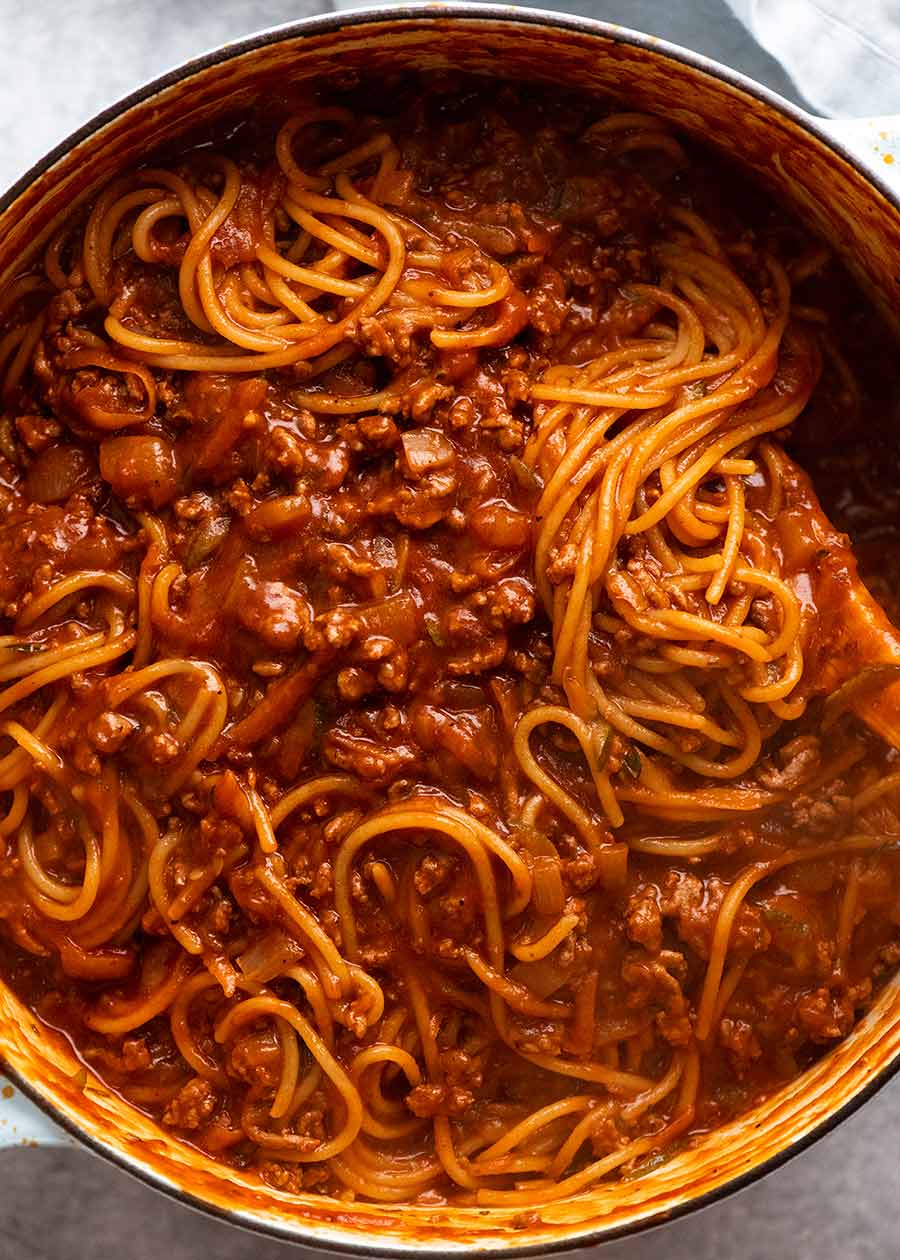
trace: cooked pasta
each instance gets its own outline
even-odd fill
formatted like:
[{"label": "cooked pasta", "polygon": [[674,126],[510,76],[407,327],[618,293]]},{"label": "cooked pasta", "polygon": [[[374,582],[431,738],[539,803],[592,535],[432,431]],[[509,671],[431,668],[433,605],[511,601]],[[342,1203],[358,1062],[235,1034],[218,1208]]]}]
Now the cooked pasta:
[{"label": "cooked pasta", "polygon": [[882,489],[900,470],[881,432],[889,344],[824,248],[659,119],[596,102],[495,84],[401,84],[377,110],[361,95],[273,102],[224,130],[123,172],[70,217],[0,298],[0,592],[0,972],[48,1025],[70,1037],[88,1067],[186,1141],[290,1193],[535,1211],[613,1178],[634,1176],[793,1078],[851,1028],[900,956],[895,915],[900,827],[897,606],[900,517]]}]

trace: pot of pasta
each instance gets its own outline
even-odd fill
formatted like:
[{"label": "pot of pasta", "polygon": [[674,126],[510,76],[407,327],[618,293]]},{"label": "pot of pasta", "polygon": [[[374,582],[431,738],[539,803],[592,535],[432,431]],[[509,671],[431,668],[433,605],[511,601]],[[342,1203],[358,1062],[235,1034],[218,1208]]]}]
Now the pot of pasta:
[{"label": "pot of pasta", "polygon": [[900,243],[888,124],[871,132],[882,154],[862,162],[823,124],[725,68],[619,28],[538,12],[468,6],[335,15],[276,30],[186,66],[95,120],[11,191],[0,208],[0,1052],[12,1079],[77,1138],[162,1189],[269,1234],[366,1254],[544,1250],[602,1240],[679,1214],[776,1165],[861,1101],[896,1068],[900,1038],[900,465],[897,350],[891,325]]}]

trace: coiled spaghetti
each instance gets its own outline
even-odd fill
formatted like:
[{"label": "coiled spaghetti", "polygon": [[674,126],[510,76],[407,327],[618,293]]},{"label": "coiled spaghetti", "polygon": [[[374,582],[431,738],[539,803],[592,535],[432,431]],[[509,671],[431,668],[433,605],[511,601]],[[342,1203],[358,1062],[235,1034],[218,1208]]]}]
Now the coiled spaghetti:
[{"label": "coiled spaghetti", "polygon": [[[358,104],[309,101],[113,179],[1,296],[0,509],[0,970],[47,1022],[71,1035],[89,1067],[192,1144],[291,1193],[536,1211],[614,1177],[646,1173],[687,1137],[743,1111],[851,1027],[898,952],[894,914],[900,800],[891,699],[900,651],[888,618],[858,581],[855,559],[784,443],[834,398],[868,443],[874,419],[842,321],[847,295],[827,290],[828,254],[788,223],[705,197],[709,169],[657,118],[501,88],[480,103],[432,88],[402,92],[385,118]],[[877,476],[846,516],[890,530]]]}]

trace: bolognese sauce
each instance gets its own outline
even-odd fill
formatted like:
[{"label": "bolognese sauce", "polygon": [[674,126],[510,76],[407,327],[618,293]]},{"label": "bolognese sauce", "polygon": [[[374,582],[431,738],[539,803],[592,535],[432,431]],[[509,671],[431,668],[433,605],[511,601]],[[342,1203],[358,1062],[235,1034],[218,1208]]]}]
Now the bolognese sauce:
[{"label": "bolognese sauce", "polygon": [[1,297],[0,562],[0,972],[39,1016],[71,1039],[87,1067],[188,1142],[283,1189],[383,1201],[538,1206],[651,1164],[780,1088],[850,1030],[900,956],[900,784],[896,610],[900,469],[885,421],[896,386],[889,339],[823,246],[711,155],[695,150],[660,119],[560,93],[457,80],[396,84],[387,92],[278,102],[112,181],[68,221]]}]

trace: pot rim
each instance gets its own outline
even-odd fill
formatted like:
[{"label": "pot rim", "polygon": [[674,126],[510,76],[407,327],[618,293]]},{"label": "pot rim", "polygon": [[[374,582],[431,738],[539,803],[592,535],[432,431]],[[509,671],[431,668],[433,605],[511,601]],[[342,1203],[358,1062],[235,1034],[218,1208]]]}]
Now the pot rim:
[{"label": "pot rim", "polygon": [[211,49],[177,65],[146,82],[89,118],[34,163],[0,196],[0,214],[4,214],[27,189],[76,146],[129,109],[198,72],[219,65],[256,50],[300,36],[331,33],[347,28],[388,21],[423,20],[506,21],[517,25],[550,26],[639,48],[701,71],[740,90],[782,114],[813,134],[857,171],[900,212],[900,196],[876,168],[838,138],[828,126],[830,120],[814,114],[746,74],[712,58],[672,42],[622,25],[561,11],[476,0],[418,0],[381,6],[380,0],[373,0],[379,7],[359,7],[306,17],[261,29],[239,39]]},{"label": "pot rim", "polygon": [[[191,76],[260,49],[292,39],[374,24],[445,20],[550,27],[646,50],[662,60],[675,61],[728,84],[799,125],[856,170],[899,213],[900,195],[874,168],[833,134],[827,120],[813,114],[740,71],[687,48],[625,26],[565,12],[465,0],[437,3],[416,1],[375,8],[355,8],[298,19],[261,30],[198,55],[153,78],[93,116],[56,145],[22,174],[0,198],[0,216],[39,178],[46,174],[73,149],[122,114]],[[35,1106],[83,1147],[181,1205],[252,1233],[337,1254],[394,1259],[414,1253],[440,1260],[451,1260],[485,1250],[478,1242],[451,1247],[400,1239],[385,1244],[370,1236],[345,1235],[335,1238],[314,1228],[291,1223],[287,1217],[263,1219],[246,1210],[224,1208],[171,1181],[140,1160],[102,1142],[63,1113],[32,1082],[0,1058],[3,1071]],[[767,1176],[836,1128],[881,1090],[900,1070],[900,1054],[840,1106],[821,1119],[810,1130],[747,1171],[672,1208],[658,1210],[640,1219],[609,1227],[595,1225],[549,1244],[537,1241],[495,1249],[506,1258],[554,1255],[645,1233],[712,1205]]]}]

